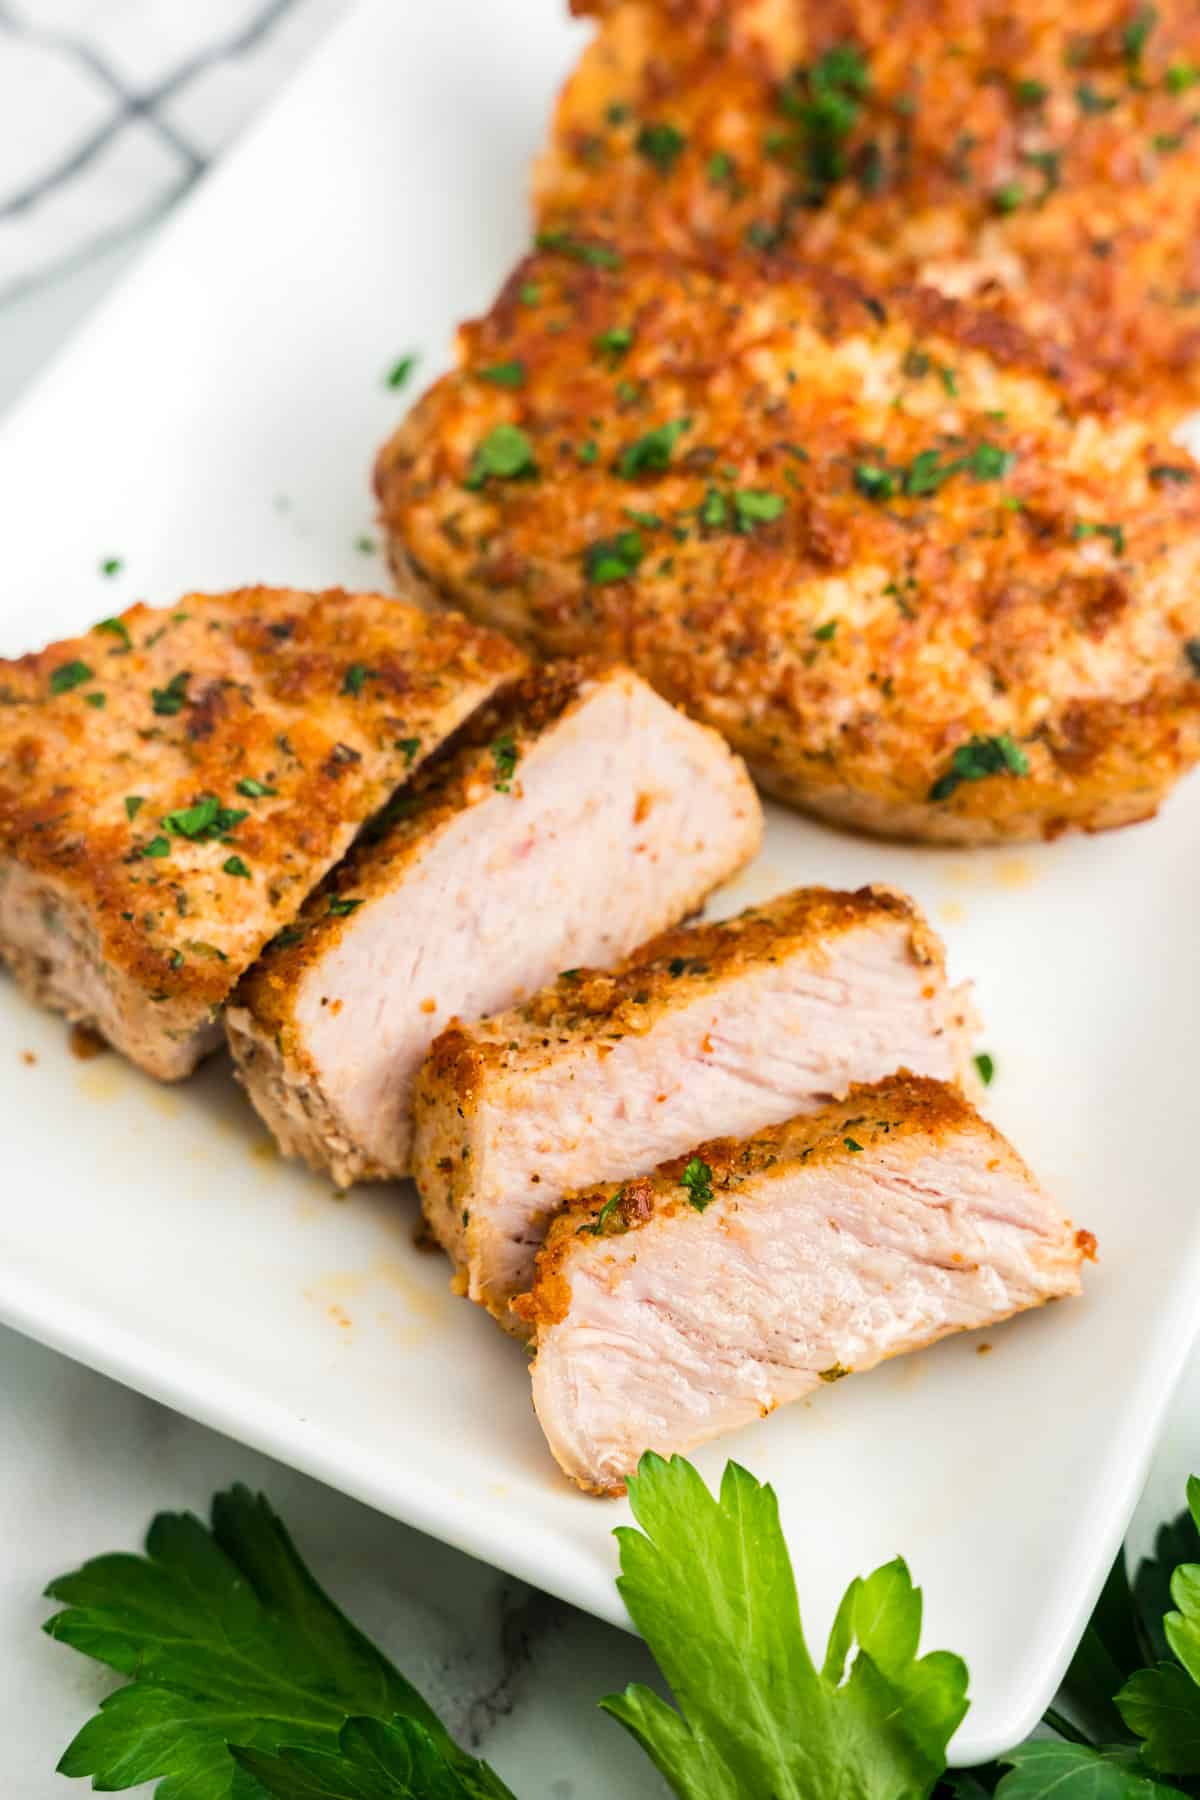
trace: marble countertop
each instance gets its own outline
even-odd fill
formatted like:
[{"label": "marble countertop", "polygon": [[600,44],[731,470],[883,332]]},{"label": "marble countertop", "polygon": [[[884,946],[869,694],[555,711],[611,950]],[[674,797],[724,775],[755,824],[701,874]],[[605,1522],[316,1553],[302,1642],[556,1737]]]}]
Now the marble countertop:
[{"label": "marble countertop", "polygon": [[[205,1511],[213,1491],[237,1479],[264,1490],[285,1516],[319,1579],[432,1700],[457,1736],[490,1759],[521,1800],[648,1800],[667,1791],[636,1747],[594,1705],[600,1696],[653,1672],[638,1642],[14,1334],[0,1328],[0,1716],[4,1721],[3,1790],[21,1800],[51,1800],[68,1792],[53,1766],[73,1733],[114,1683],[94,1665],[42,1636],[38,1627],[53,1608],[40,1595],[47,1580],[102,1550],[137,1546],[152,1513],[162,1508]],[[212,67],[171,88],[171,70],[195,63],[194,46],[154,41],[161,68],[139,68],[130,48],[149,54],[130,22],[137,0],[30,0],[19,8],[0,1],[0,413],[11,403],[144,246],[161,212],[321,29],[341,11],[345,0],[216,0],[202,11],[219,49],[244,42],[222,85]],[[127,106],[150,86],[168,91],[167,130],[115,184],[100,168],[86,216],[109,224],[82,237],[65,193],[53,219],[30,204],[39,179],[70,161],[70,142],[40,143],[41,171],[28,169],[29,139],[16,126],[4,85],[32,91],[38,50],[70,61],[80,49],[71,36],[84,18],[111,18],[113,35],[102,60]],[[1184,1476],[1200,1463],[1200,1357],[1194,1356],[1178,1393],[1132,1535],[1139,1548],[1158,1519],[1180,1507]],[[40,68],[44,95],[67,76]],[[20,43],[24,78],[5,55]],[[194,9],[155,9],[156,19]],[[173,132],[184,144],[163,152]]]}]

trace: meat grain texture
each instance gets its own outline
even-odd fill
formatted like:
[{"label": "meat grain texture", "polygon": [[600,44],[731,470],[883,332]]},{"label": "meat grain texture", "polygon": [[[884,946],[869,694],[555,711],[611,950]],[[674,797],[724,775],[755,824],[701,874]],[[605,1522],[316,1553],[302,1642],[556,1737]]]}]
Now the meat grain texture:
[{"label": "meat grain texture", "polygon": [[510,644],[459,617],[430,615],[386,596],[257,588],[219,595],[190,594],[169,610],[138,605],[78,636],[0,666],[0,956],[32,997],[94,1030],[154,1076],[180,1079],[221,1039],[220,1010],[235,982],[414,765],[527,663]]},{"label": "meat grain texture", "polygon": [[455,1262],[459,1286],[519,1336],[527,1329],[510,1302],[532,1282],[535,1254],[566,1190],[638,1175],[718,1128],[739,1136],[843,1096],[853,1082],[876,1080],[901,1066],[948,1079],[969,1078],[972,1018],[966,994],[947,985],[942,945],[910,900],[887,888],[851,892],[800,889],[724,922],[665,932],[611,973],[573,969],[521,1008],[447,1031],[437,1040],[417,1084],[415,1172],[429,1226]]},{"label": "meat grain texture", "polygon": [[576,10],[606,16],[563,91],[534,187],[542,230],[593,233],[674,250],[781,248],[853,274],[877,289],[917,281],[986,308],[1068,353],[1082,353],[1119,400],[1177,418],[1200,402],[1200,136],[1197,131],[1200,12],[1187,0],[1144,7],[1120,0],[901,0],[843,0],[819,8],[798,0],[583,0]]},{"label": "meat grain texture", "polygon": [[434,385],[380,456],[376,477],[400,575],[550,654],[598,648],[632,663],[665,695],[724,733],[770,792],[810,811],[883,834],[955,842],[1017,840],[1146,819],[1200,750],[1200,491],[1195,463],[1147,423],[1094,411],[1091,377],[1013,327],[922,290],[892,294],[884,304],[842,279],[778,262],[757,269],[748,258],[711,267],[650,253],[596,262],[597,245],[531,257],[509,281],[489,315],[461,332],[459,369]]},{"label": "meat grain texture", "polygon": [[464,743],[431,765],[307,904],[293,929],[277,940],[243,983],[227,1018],[231,1047],[250,1096],[282,1147],[344,1183],[409,1173],[413,1077],[432,1039],[457,1016],[469,1020],[528,996],[566,966],[617,961],[648,934],[686,914],[755,853],[761,838],[761,807],[745,769],[717,734],[692,723],[626,668],[571,664],[550,667],[517,686],[469,726]]},{"label": "meat grain texture", "polygon": [[519,1304],[536,1331],[533,1401],[551,1450],[566,1473],[591,1492],[618,1494],[646,1448],[668,1456],[743,1425],[825,1384],[956,1332],[993,1324],[1018,1312],[1079,1291],[1081,1261],[1094,1253],[1094,1239],[1062,1218],[1016,1153],[951,1084],[898,1076],[852,1092],[842,1104],[744,1139],[710,1141],[643,1178],[593,1189],[573,1199],[550,1228],[532,1292]]}]

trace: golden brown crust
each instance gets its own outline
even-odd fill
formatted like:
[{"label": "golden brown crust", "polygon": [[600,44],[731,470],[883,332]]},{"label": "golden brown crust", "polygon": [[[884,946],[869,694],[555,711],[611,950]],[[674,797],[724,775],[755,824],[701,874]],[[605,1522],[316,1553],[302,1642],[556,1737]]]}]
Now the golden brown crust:
[{"label": "golden brown crust", "polygon": [[584,230],[681,251],[774,243],[884,285],[916,280],[942,284],[1068,349],[1080,350],[1124,401],[1182,414],[1200,399],[1200,134],[1196,129],[1200,12],[1185,0],[1145,8],[1126,0],[1010,0],[906,0],[882,9],[872,0],[842,0],[816,9],[794,0],[592,0],[575,8],[607,16],[560,98],[549,147],[536,174],[536,202],[542,228]]},{"label": "golden brown crust", "polygon": [[191,595],[159,612],[140,604],[84,635],[0,665],[0,854],[54,883],[86,912],[104,963],[168,1005],[201,1010],[218,1005],[262,943],[290,919],[355,825],[381,805],[424,749],[404,749],[413,738],[432,749],[469,709],[522,667],[521,655],[500,638],[451,616],[431,617],[383,595],[316,594],[258,588],[221,595]]},{"label": "golden brown crust", "polygon": [[790,891],[723,921],[672,927],[656,936],[611,970],[579,968],[560,973],[555,983],[514,1009],[476,1023],[467,1034],[453,1027],[437,1039],[431,1051],[431,1078],[450,1082],[466,1102],[484,1068],[512,1069],[531,1059],[541,1061],[546,1046],[566,1040],[615,1039],[653,1028],[664,1004],[679,1007],[749,968],[785,961],[806,947],[832,950],[838,938],[871,922],[904,921],[908,926],[912,959],[944,975],[944,947],[913,902],[898,890],[878,885],[847,891],[810,887]]},{"label": "golden brown crust", "polygon": [[[1145,818],[1200,750],[1200,484],[1195,463],[1146,424],[1080,410],[1081,377],[1004,321],[979,320],[947,300],[905,290],[878,302],[852,283],[775,261],[769,269],[633,253],[616,269],[546,252],[520,266],[489,315],[461,333],[461,368],[430,391],[381,455],[376,475],[386,520],[403,555],[446,597],[554,655],[593,650],[626,658],[664,694],[725,734],[771,790],[799,804],[887,833],[958,840],[1028,837]],[[522,432],[536,471],[477,480],[476,452],[500,424]],[[1015,764],[957,774],[978,738],[1012,740]],[[524,379],[499,386],[487,372],[518,364]]]},{"label": "golden brown crust", "polygon": [[[761,1132],[746,1140],[714,1139],[634,1180],[601,1184],[568,1197],[551,1224],[537,1260],[537,1274],[532,1293],[517,1300],[513,1308],[528,1326],[552,1326],[566,1317],[570,1305],[570,1262],[606,1235],[623,1235],[665,1216],[699,1220],[712,1201],[734,1200],[740,1186],[774,1168],[797,1163],[837,1164],[880,1146],[919,1136],[932,1146],[967,1129],[990,1140],[994,1166],[1003,1163],[1024,1181],[1035,1180],[1009,1143],[978,1114],[956,1085],[902,1072],[880,1083],[853,1086],[845,1100]],[[712,1193],[699,1209],[695,1203],[696,1181],[683,1182],[685,1172],[702,1170],[702,1186]]]}]

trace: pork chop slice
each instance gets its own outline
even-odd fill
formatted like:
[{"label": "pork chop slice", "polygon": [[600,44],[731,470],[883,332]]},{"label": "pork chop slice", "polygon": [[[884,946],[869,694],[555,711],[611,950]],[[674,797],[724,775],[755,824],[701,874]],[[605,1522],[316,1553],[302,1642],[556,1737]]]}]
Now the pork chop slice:
[{"label": "pork chop slice", "polygon": [[384,833],[358,848],[245,980],[227,1017],[231,1047],[250,1096],[283,1148],[344,1183],[409,1173],[413,1079],[434,1035],[457,1016],[468,1020],[532,994],[565,965],[616,961],[645,936],[697,908],[709,892],[756,853],[762,829],[761,808],[745,768],[717,734],[688,720],[623,667],[562,663],[529,678],[471,727],[466,741],[402,796]]},{"label": "pork chop slice", "polygon": [[532,1397],[550,1448],[565,1473],[591,1492],[618,1494],[646,1448],[668,1456],[743,1425],[820,1386],[956,1332],[993,1324],[1015,1313],[1079,1291],[1081,1260],[1094,1252],[1094,1240],[1062,1218],[1017,1154],[951,1084],[901,1075],[851,1092],[843,1102],[744,1139],[710,1142],[642,1177],[591,1189],[569,1202],[550,1228],[532,1292],[519,1305],[537,1333]]},{"label": "pork chop slice", "polygon": [[219,1010],[235,982],[408,773],[488,698],[527,667],[525,657],[495,633],[379,595],[255,588],[217,595],[192,594],[167,610],[137,605],[84,634],[0,665],[0,957],[35,999],[94,1029],[151,1075],[170,1080],[185,1076],[220,1039]]},{"label": "pork chop slice", "polygon": [[631,1177],[704,1138],[716,1124],[739,1136],[844,1096],[852,1082],[876,1080],[902,1066],[952,1080],[964,1073],[972,1022],[965,994],[948,987],[942,945],[911,901],[886,887],[847,893],[808,887],[722,923],[671,931],[643,946],[612,974],[570,969],[549,989],[521,1008],[445,1032],[437,1041],[417,1085],[415,1171],[428,1223],[456,1264],[458,1283],[510,1330],[524,1331],[509,1302],[532,1281],[536,1250],[564,1192],[603,1180]]}]

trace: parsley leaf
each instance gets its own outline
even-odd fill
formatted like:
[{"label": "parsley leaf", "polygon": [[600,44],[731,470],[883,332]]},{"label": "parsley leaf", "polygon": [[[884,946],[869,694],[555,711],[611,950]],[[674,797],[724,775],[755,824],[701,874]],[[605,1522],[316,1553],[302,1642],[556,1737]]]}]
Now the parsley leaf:
[{"label": "parsley leaf", "polygon": [[223,872],[233,877],[251,879],[251,871],[242,858],[237,855],[232,855],[226,859],[222,865]]},{"label": "parsley leaf", "polygon": [[478,372],[479,378],[502,388],[513,389],[520,388],[524,383],[526,371],[524,363],[518,359],[496,363],[482,368]]},{"label": "parsley leaf", "polygon": [[598,540],[587,547],[584,553],[584,565],[587,579],[594,584],[601,585],[629,578],[634,575],[644,555],[644,544],[640,531],[631,529],[606,539]]},{"label": "parsley leaf", "polygon": [[733,492],[733,501],[735,517],[735,529],[742,534],[750,532],[756,524],[770,522],[779,517],[786,507],[783,496],[768,490],[743,489]]},{"label": "parsley leaf", "polygon": [[385,377],[385,385],[392,390],[398,390],[407,384],[419,359],[416,353],[409,353],[396,360],[389,369]]},{"label": "parsley leaf", "polygon": [[623,268],[623,259],[619,251],[609,245],[580,239],[563,230],[553,229],[539,232],[535,239],[536,248],[557,252],[589,266],[615,270]]},{"label": "parsley leaf", "polygon": [[152,711],[158,716],[174,716],[180,712],[187,698],[187,687],[190,680],[190,671],[180,671],[169,680],[165,688],[151,688]]},{"label": "parsley leaf", "polygon": [[521,428],[510,423],[501,423],[494,427],[475,449],[464,484],[469,490],[481,489],[489,478],[505,480],[537,476],[537,466],[530,440]]},{"label": "parsley leaf", "polygon": [[120,573],[124,565],[122,557],[110,556],[100,560],[99,571],[105,578],[112,578]]},{"label": "parsley leaf", "polygon": [[159,822],[170,834],[197,841],[203,841],[223,836],[248,817],[247,810],[223,807],[215,795],[205,795],[192,806],[175,810],[162,817]]},{"label": "parsley leaf", "polygon": [[49,689],[52,694],[59,695],[70,691],[93,678],[93,672],[89,666],[80,660],[76,659],[59,665],[51,673],[49,679]]},{"label": "parsley leaf", "polygon": [[237,1747],[231,1751],[237,1763],[275,1800],[425,1800],[514,1800],[488,1766],[458,1752],[450,1758],[426,1729],[412,1719],[399,1716],[386,1723],[370,1718],[351,1719],[341,1730],[336,1751],[288,1747],[278,1755]]},{"label": "parsley leaf", "polygon": [[511,792],[512,780],[519,758],[519,752],[512,732],[505,732],[495,739],[489,747],[493,760],[496,778],[494,785],[497,792],[506,793]]},{"label": "parsley leaf", "polygon": [[[1116,1706],[1126,1725],[1143,1740],[1141,1755],[1148,1767],[1167,1774],[1200,1775],[1200,1563],[1179,1563],[1168,1583],[1173,1608],[1161,1621],[1166,1649],[1175,1659],[1135,1673],[1116,1696]],[[1187,1494],[1192,1521],[1200,1527],[1200,1480],[1193,1476],[1188,1482]]]},{"label": "parsley leaf", "polygon": [[665,471],[669,465],[672,452],[679,438],[690,428],[691,419],[683,418],[665,423],[621,449],[614,465],[617,473],[624,479],[635,479],[643,473]]},{"label": "parsley leaf", "polygon": [[361,898],[345,897],[331,894],[327,910],[328,915],[337,917],[348,916],[360,907],[363,902]]},{"label": "parsley leaf", "polygon": [[471,1800],[512,1800],[507,1789],[485,1766],[458,1749],[421,1695],[328,1599],[299,1558],[282,1523],[265,1501],[240,1485],[214,1499],[211,1530],[190,1514],[161,1514],[151,1525],[144,1556],[105,1555],[52,1582],[46,1593],[66,1606],[45,1625],[49,1634],[130,1678],[77,1734],[58,1766],[66,1776],[94,1776],[96,1787],[123,1788],[159,1778],[158,1800],[251,1800],[256,1791],[238,1771],[228,1743],[271,1755],[286,1745],[335,1752],[346,1720],[362,1715],[410,1721],[421,1729]]},{"label": "parsley leaf", "polygon": [[692,1157],[685,1167],[680,1178],[680,1183],[687,1191],[690,1204],[699,1212],[703,1212],[714,1198],[712,1187],[712,1169],[707,1163],[696,1157]]},{"label": "parsley leaf", "polygon": [[974,1064],[983,1086],[990,1086],[994,1078],[995,1072],[995,1062],[991,1054],[987,1052],[979,1052],[973,1058]]},{"label": "parsley leaf", "polygon": [[935,803],[948,799],[963,782],[974,782],[996,774],[1007,773],[1017,776],[1027,775],[1029,768],[1028,756],[1009,734],[995,736],[974,736],[954,751],[949,770],[934,782],[929,792],[929,799]]},{"label": "parsley leaf", "polygon": [[1052,1794],[1055,1800],[1168,1800],[1180,1791],[1161,1785],[1137,1770],[1133,1753],[1125,1750],[1098,1751],[1086,1746],[1046,1739],[1030,1741],[998,1759],[1012,1769],[995,1790],[997,1800],[1040,1800]]},{"label": "parsley leaf", "polygon": [[106,633],[116,637],[120,640],[120,652],[109,651],[109,654],[128,652],[132,647],[130,635],[127,627],[119,617],[111,617],[102,620],[92,627],[93,631]]},{"label": "parsley leaf", "polygon": [[1095,536],[1103,536],[1111,542],[1114,554],[1118,556],[1123,555],[1125,550],[1125,537],[1123,527],[1119,524],[1112,524],[1084,521],[1076,521],[1073,527],[1072,536],[1077,542]]},{"label": "parsley leaf", "polygon": [[613,366],[630,350],[634,340],[634,331],[631,327],[616,326],[607,329],[595,335],[592,340],[592,346],[599,354],[607,358]]},{"label": "parsley leaf", "polygon": [[360,662],[355,662],[347,666],[341,688],[340,693],[356,697],[362,692],[368,673],[366,666]]},{"label": "parsley leaf", "polygon": [[144,796],[138,795],[129,795],[124,798],[124,807],[127,818],[131,823],[144,803]]},{"label": "parsley leaf", "polygon": [[686,143],[686,138],[678,129],[668,123],[647,123],[642,125],[635,139],[635,150],[644,158],[655,166],[662,175],[670,174]]},{"label": "parsley leaf", "polygon": [[670,1684],[678,1711],[645,1686],[634,1685],[600,1704],[636,1738],[682,1800],[746,1800],[747,1796],[853,1795],[856,1800],[923,1800],[944,1767],[946,1744],[966,1711],[966,1669],[957,1657],[940,1652],[917,1659],[922,1601],[900,1559],[851,1584],[839,1608],[822,1669],[815,1668],[805,1644],[793,1577],[773,1490],[730,1462],[716,1499],[689,1463],[646,1454],[628,1488],[638,1530],[619,1527],[622,1597]]},{"label": "parsley leaf", "polygon": [[273,797],[277,794],[277,790],[252,777],[242,777],[236,784],[236,791],[246,797],[252,798]]}]

